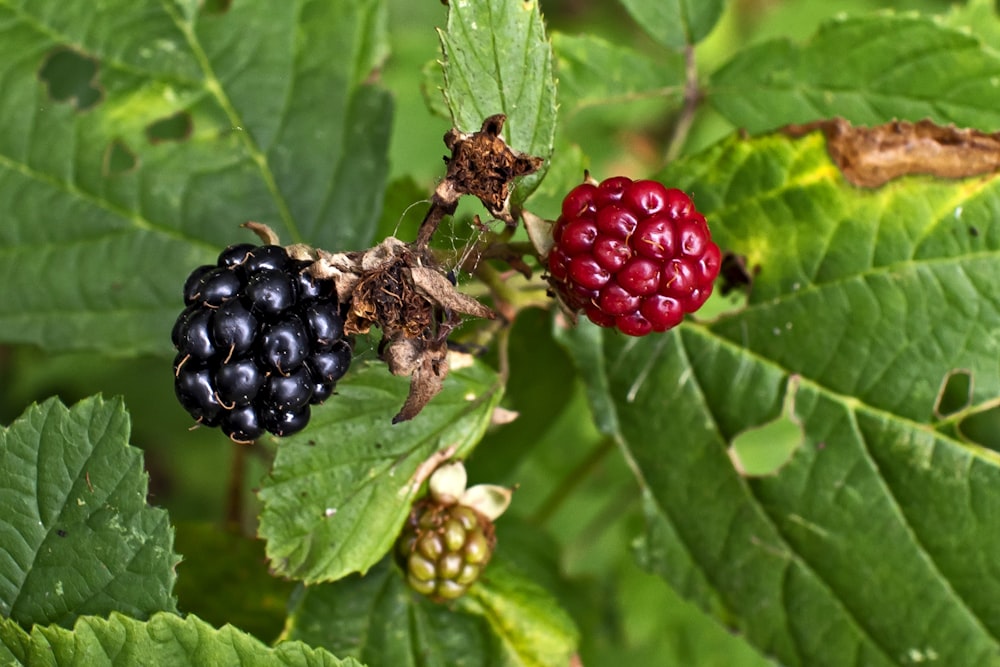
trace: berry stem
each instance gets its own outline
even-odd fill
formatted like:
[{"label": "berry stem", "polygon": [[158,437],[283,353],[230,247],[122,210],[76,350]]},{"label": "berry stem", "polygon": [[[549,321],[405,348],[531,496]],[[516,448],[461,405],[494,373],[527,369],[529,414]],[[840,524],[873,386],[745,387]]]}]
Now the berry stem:
[{"label": "berry stem", "polygon": [[495,309],[504,320],[511,323],[516,315],[517,310],[514,305],[518,299],[515,292],[509,287],[499,271],[487,262],[479,262],[472,273],[488,287],[493,297]]},{"label": "berry stem", "polygon": [[685,67],[684,103],[666,151],[666,162],[671,162],[679,156],[683,148],[693,123],[696,111],[701,101],[702,95],[699,85],[694,46],[689,44],[684,49]]},{"label": "berry stem", "polygon": [[435,194],[432,198],[432,204],[418,230],[417,236],[414,242],[414,247],[421,250],[427,247],[434,233],[446,215],[453,213],[455,212],[457,199],[455,203],[448,204],[444,202]]}]

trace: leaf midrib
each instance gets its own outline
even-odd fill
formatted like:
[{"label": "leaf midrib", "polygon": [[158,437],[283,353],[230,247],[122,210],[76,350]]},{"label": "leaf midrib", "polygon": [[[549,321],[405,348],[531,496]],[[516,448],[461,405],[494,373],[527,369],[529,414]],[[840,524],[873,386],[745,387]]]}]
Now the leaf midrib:
[{"label": "leaf midrib", "polygon": [[301,234],[294,220],[287,201],[278,186],[266,154],[260,148],[229,98],[194,30],[193,24],[188,22],[173,8],[168,0],[164,0],[163,7],[184,37],[204,76],[204,85],[228,117],[233,128],[243,128],[237,134],[258,170],[278,210],[279,215],[289,232],[292,242],[302,242]]},{"label": "leaf midrib", "polygon": [[[865,413],[883,421],[900,424],[909,430],[928,433],[936,440],[955,446],[969,453],[973,457],[1000,466],[1000,455],[990,450],[967,447],[962,443],[924,424],[865,403],[853,396],[846,396],[802,375],[798,375],[799,388],[808,387],[832,401],[843,406],[846,412],[851,415],[852,425],[856,427],[856,414]],[[926,561],[951,596],[984,635],[1000,644],[1000,638],[993,635],[983,621],[954,588],[950,580],[943,573],[937,562],[923,544],[902,510],[893,491],[879,473],[877,479],[893,509],[896,519],[906,530],[913,544],[919,548],[919,556]],[[831,597],[863,631],[865,636],[872,637],[868,631],[825,581],[785,539],[784,534],[759,502],[754,502],[754,508],[782,540],[789,554],[831,592]],[[751,358],[757,364],[779,370],[786,379],[795,373],[783,367],[773,361],[721,337],[712,335],[709,328],[684,324],[685,328],[722,347]],[[858,429],[854,428],[855,433],[864,450],[866,461],[877,472],[879,468],[870,452],[867,442]],[[757,501],[757,497],[744,479],[740,479],[747,496]],[[697,391],[702,398],[702,406],[706,414],[712,414],[703,392]],[[872,638],[873,644],[885,652],[882,646]],[[724,442],[721,432],[716,427],[716,435]],[[690,360],[684,351],[684,356],[690,368]],[[639,483],[646,485],[645,480],[640,478]],[[717,420],[713,416],[713,423],[718,424]],[[657,500],[657,506],[664,510]]]}]

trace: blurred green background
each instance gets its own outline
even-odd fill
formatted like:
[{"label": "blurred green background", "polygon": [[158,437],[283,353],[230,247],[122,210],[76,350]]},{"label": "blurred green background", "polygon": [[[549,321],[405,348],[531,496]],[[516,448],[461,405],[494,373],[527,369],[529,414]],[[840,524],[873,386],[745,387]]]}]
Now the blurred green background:
[{"label": "blurred green background", "polygon": [[[513,526],[529,525],[552,546],[537,556],[557,574],[551,585],[583,631],[582,657],[585,665],[756,665],[768,662],[671,592],[661,579],[645,574],[633,561],[631,549],[642,527],[638,490],[624,461],[589,422],[583,388],[566,381],[574,373],[568,359],[552,341],[548,313],[528,311],[516,322],[511,336],[512,372],[505,405],[521,413],[520,419],[489,434],[469,463],[472,481],[519,485],[511,513],[498,524],[501,548],[519,556],[538,545],[519,545]],[[132,443],[145,450],[150,480],[150,503],[167,508],[178,527],[178,549],[187,561],[179,567],[180,609],[198,612],[215,625],[230,620],[268,640],[278,635],[283,614],[281,600],[291,586],[279,583],[260,592],[259,613],[234,618],[225,605],[214,607],[200,595],[204,574],[218,558],[218,549],[232,548],[252,571],[233,574],[232,591],[248,580],[267,581],[266,566],[259,545],[237,546],[205,536],[204,524],[223,526],[233,517],[230,472],[237,464],[246,470],[244,488],[236,490],[243,506],[237,523],[246,535],[252,534],[256,515],[253,487],[267,471],[267,451],[240,451],[215,430],[190,430],[190,419],[174,400],[169,358],[110,359],[88,354],[53,355],[29,346],[0,346],[0,421],[8,424],[31,402],[56,394],[68,405],[90,394],[123,395],[133,418]],[[446,7],[432,1],[388,0],[391,53],[380,80],[396,97],[396,118],[391,145],[391,179],[412,179],[417,188],[399,186],[409,204],[428,194],[442,173],[443,137],[450,123],[428,111],[424,95],[441,95],[439,90],[425,90],[423,69],[440,56],[435,28],[444,24]],[[560,141],[578,146],[599,178],[618,172],[639,178],[661,167],[673,118],[665,102],[654,99],[629,104],[591,107],[560,120]],[[886,3],[869,0],[734,0],[717,28],[696,51],[700,71],[708,74],[747,44],[774,37],[807,39],[819,23],[837,13],[856,13],[889,9],[946,13],[952,4],[938,0],[910,0]],[[549,31],[596,34],[655,56],[661,51],[613,0],[541,0]],[[683,150],[690,153],[736,130],[710,111],[699,115]],[[392,198],[384,217],[403,239],[412,234],[423,212],[398,206],[399,196]],[[359,356],[375,356],[370,342],[360,343]],[[214,583],[225,587],[224,575],[213,571]]]}]

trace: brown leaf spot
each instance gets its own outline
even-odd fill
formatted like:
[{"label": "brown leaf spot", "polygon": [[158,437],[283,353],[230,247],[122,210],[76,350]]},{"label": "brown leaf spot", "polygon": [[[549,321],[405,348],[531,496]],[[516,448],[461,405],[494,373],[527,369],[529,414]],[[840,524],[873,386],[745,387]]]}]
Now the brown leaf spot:
[{"label": "brown leaf spot", "polygon": [[749,271],[746,265],[746,257],[728,251],[723,254],[720,269],[720,276],[722,280],[721,293],[724,296],[738,289],[747,289],[751,287],[754,275],[759,272],[760,266],[755,267],[753,271]]},{"label": "brown leaf spot", "polygon": [[1000,133],[988,134],[976,130],[937,125],[928,119],[916,123],[896,121],[870,128],[853,126],[842,117],[800,125],[789,125],[783,131],[790,136],[797,137],[819,130],[826,136],[828,151],[833,161],[850,183],[862,187],[878,187],[894,179],[911,174],[924,174],[943,178],[954,179],[992,173],[1000,169]]}]

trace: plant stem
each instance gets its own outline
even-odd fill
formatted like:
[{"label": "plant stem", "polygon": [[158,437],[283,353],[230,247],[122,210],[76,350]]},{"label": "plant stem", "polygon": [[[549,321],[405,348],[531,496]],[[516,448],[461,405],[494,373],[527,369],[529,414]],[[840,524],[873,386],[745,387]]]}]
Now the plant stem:
[{"label": "plant stem", "polygon": [[543,525],[558,511],[562,504],[615,447],[615,441],[611,438],[604,438],[594,449],[563,478],[559,485],[542,504],[535,513],[533,519],[536,524]]},{"label": "plant stem", "polygon": [[432,204],[420,226],[414,244],[415,248],[425,249],[428,245],[434,233],[446,215],[454,212],[455,208],[454,203],[450,207],[441,203],[436,194],[432,199]]},{"label": "plant stem", "polygon": [[502,277],[499,271],[487,262],[481,262],[475,268],[472,273],[488,287],[494,299],[494,308],[507,323],[512,322],[516,313],[515,302],[517,298],[515,293],[510,288]]},{"label": "plant stem", "polygon": [[684,54],[685,62],[685,74],[684,103],[680,114],[675,125],[668,147],[666,155],[666,163],[672,162],[678,157],[683,148],[693,123],[695,114],[700,103],[702,96],[699,86],[694,46],[689,44],[685,48]]}]

